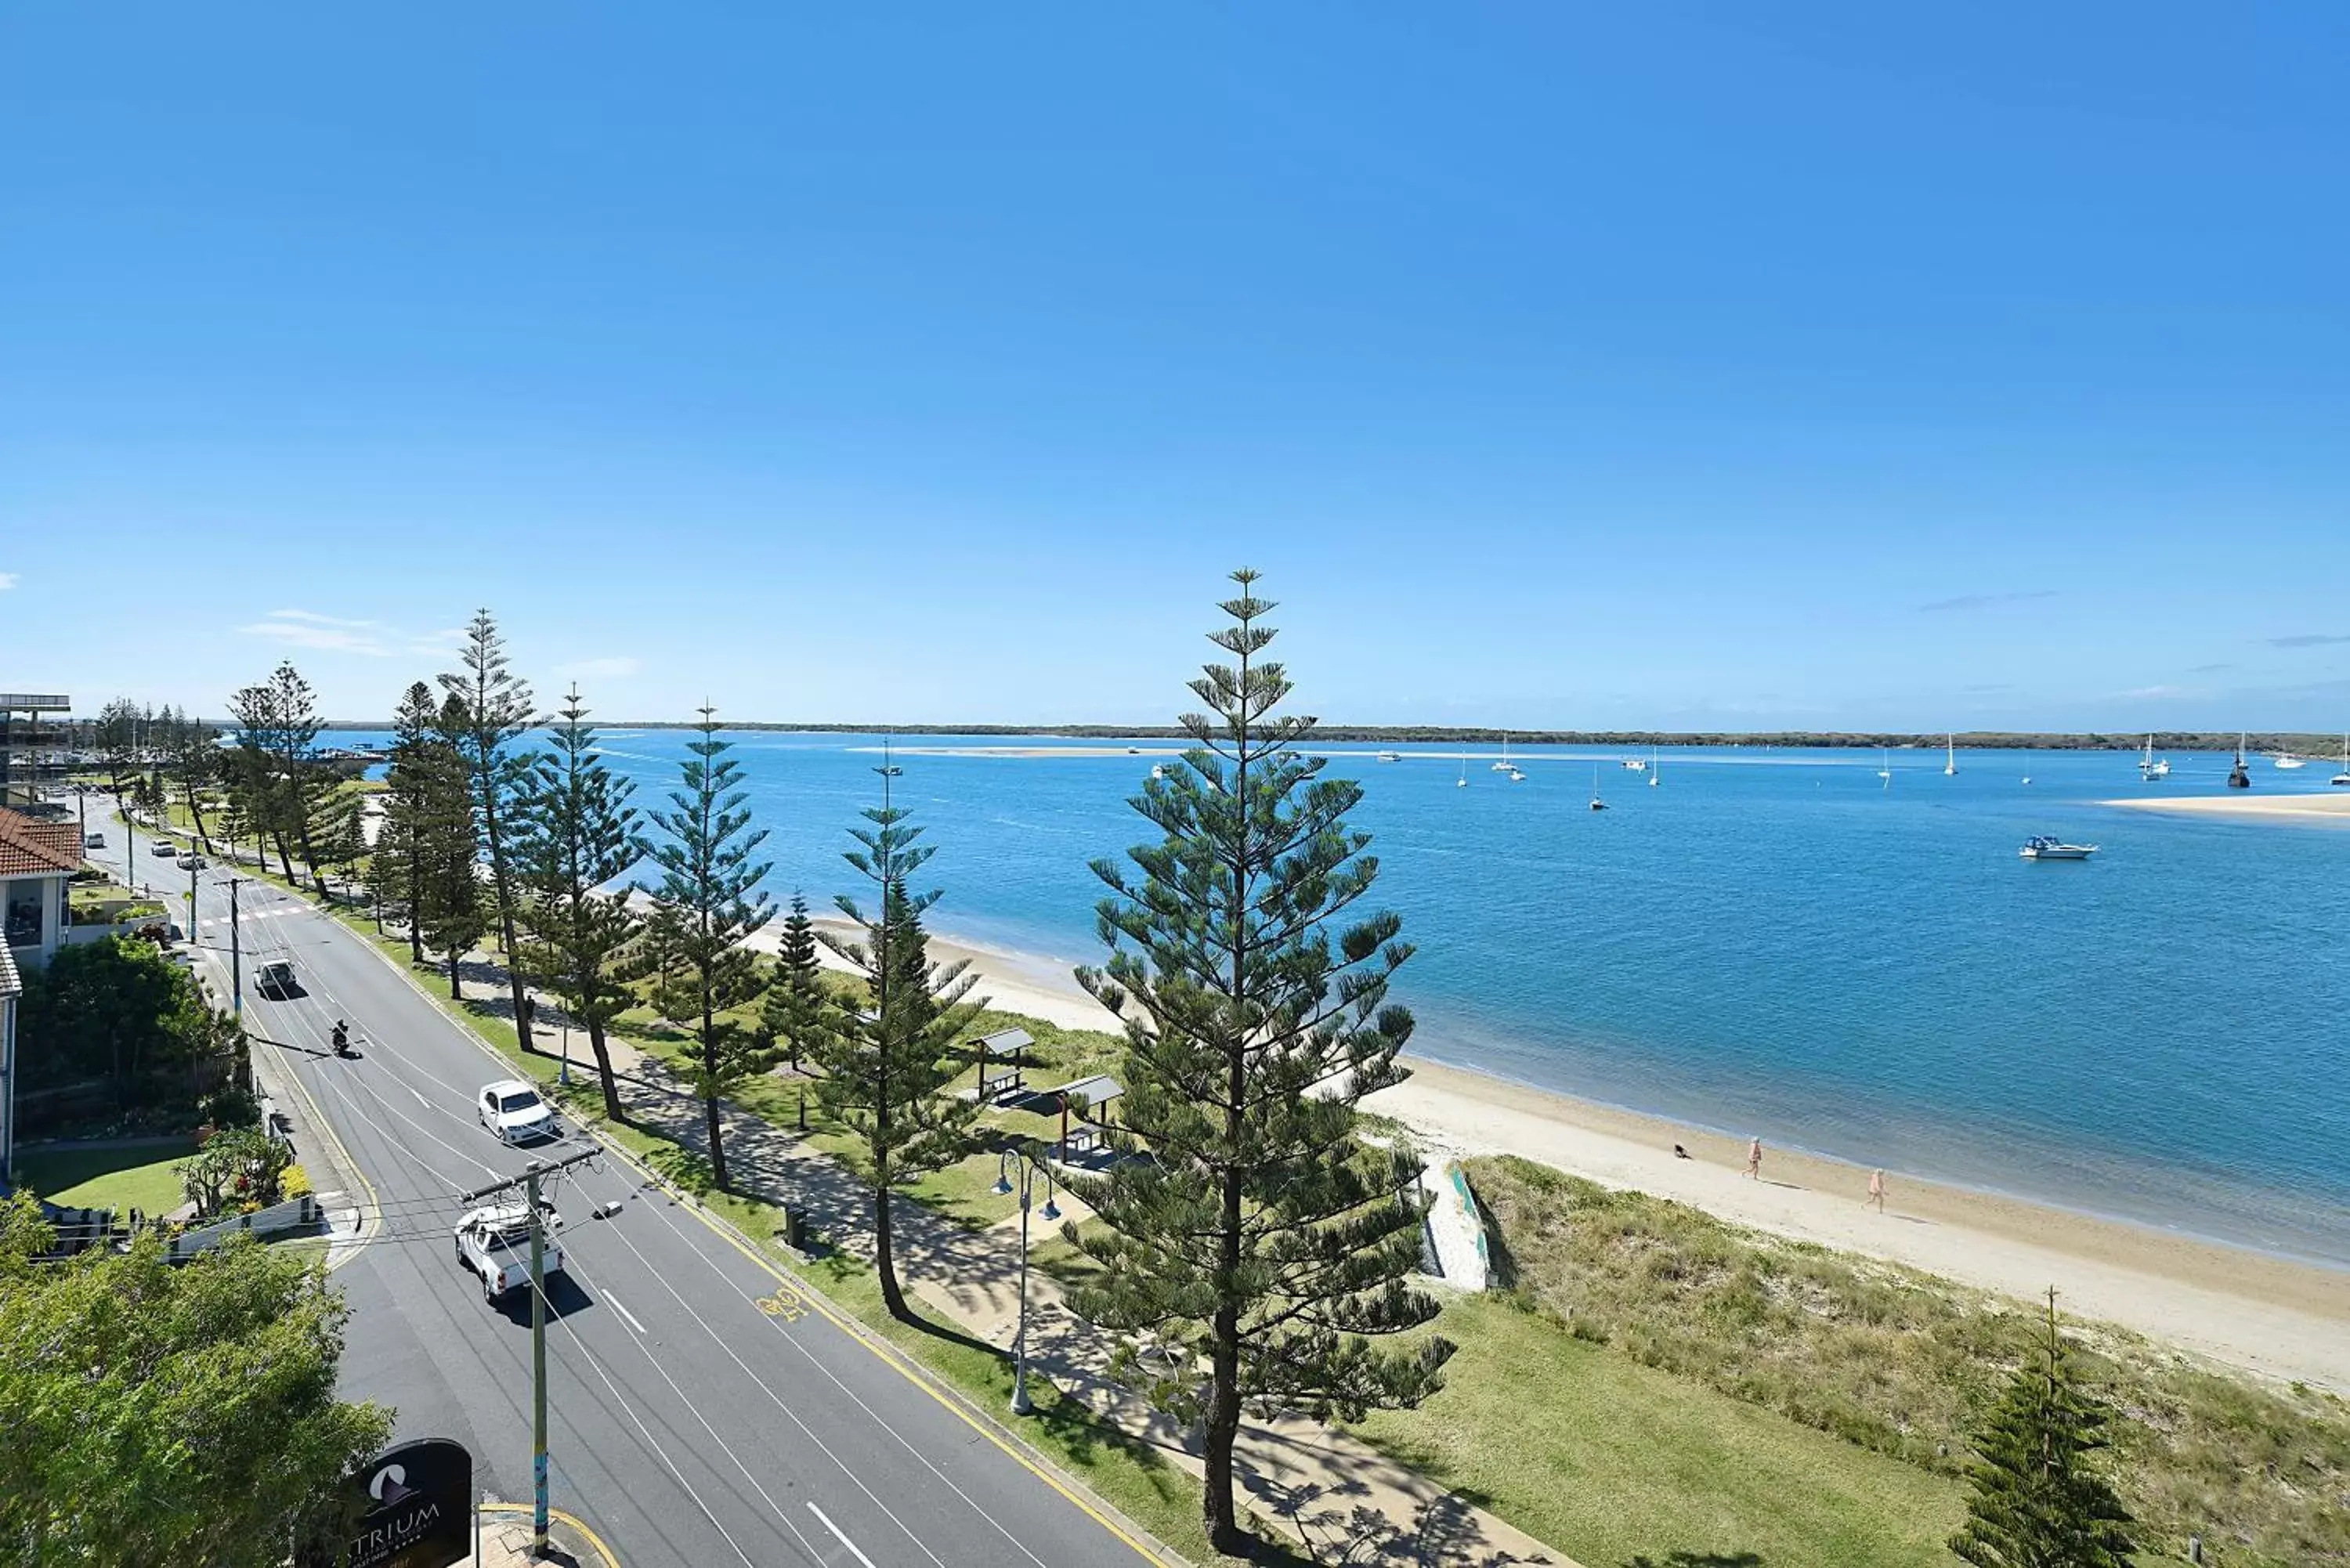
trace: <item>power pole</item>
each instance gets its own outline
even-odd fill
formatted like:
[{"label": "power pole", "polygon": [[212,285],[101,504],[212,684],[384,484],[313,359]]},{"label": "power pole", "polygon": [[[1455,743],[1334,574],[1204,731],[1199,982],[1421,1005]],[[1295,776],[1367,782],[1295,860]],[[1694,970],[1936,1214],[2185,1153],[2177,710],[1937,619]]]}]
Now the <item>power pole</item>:
[{"label": "power pole", "polygon": [[546,1421],[544,1263],[545,1230],[541,1180],[596,1158],[599,1150],[588,1149],[550,1163],[533,1158],[523,1176],[500,1181],[462,1195],[458,1202],[470,1207],[491,1196],[522,1187],[527,1206],[530,1239],[534,1397],[533,1441],[534,1511],[534,1557],[544,1558],[548,1552],[550,1514]]},{"label": "power pole", "polygon": [[228,880],[232,909],[231,922],[233,1011],[241,1020],[242,1007],[241,964],[241,930],[238,916],[238,896],[244,878],[232,875]]}]

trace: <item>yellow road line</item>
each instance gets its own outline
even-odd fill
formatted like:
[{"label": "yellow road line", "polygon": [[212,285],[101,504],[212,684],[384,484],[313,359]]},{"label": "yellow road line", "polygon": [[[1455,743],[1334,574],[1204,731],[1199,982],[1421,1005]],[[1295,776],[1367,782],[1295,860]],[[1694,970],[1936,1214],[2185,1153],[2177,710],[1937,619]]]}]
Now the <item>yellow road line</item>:
[{"label": "yellow road line", "polygon": [[[839,1310],[812,1286],[785,1272],[751,1246],[733,1227],[597,1127],[580,1126],[616,1156],[677,1199],[714,1234],[780,1283],[790,1287],[857,1344],[960,1419],[1157,1568],[1175,1568],[1007,1438],[1005,1434],[938,1386],[929,1373],[910,1364],[896,1348],[872,1337],[860,1324]],[[363,932],[355,932],[365,950],[374,954],[465,1038],[503,1067],[512,1061],[464,1021],[447,1011],[416,979]],[[334,915],[314,904],[311,909],[334,921]]]},{"label": "yellow road line", "polygon": [[846,1314],[814,1287],[785,1271],[753,1248],[728,1221],[713,1214],[690,1194],[683,1192],[597,1128],[597,1136],[620,1158],[682,1201],[689,1210],[717,1236],[783,1285],[789,1287],[850,1338],[1066,1499],[1149,1563],[1165,1568],[1171,1566],[1042,1464],[1008,1440],[1006,1435],[941,1388],[928,1372],[910,1363],[896,1347],[873,1337],[862,1324]]},{"label": "yellow road line", "polygon": [[[593,1530],[576,1516],[561,1509],[549,1507],[550,1520],[559,1521],[578,1533],[603,1560],[608,1568],[622,1568],[619,1558]],[[478,1505],[481,1512],[496,1514],[533,1515],[534,1505],[484,1501]]]}]

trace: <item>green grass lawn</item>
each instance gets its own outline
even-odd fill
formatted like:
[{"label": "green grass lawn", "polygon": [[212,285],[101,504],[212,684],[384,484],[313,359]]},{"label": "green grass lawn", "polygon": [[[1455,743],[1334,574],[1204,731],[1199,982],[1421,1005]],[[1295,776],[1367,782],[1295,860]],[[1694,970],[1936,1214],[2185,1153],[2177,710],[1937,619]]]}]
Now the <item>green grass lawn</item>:
[{"label": "green grass lawn", "polygon": [[110,1149],[68,1149],[19,1153],[15,1165],[18,1182],[46,1199],[68,1207],[106,1208],[124,1211],[134,1206],[150,1214],[161,1214],[180,1206],[184,1200],[178,1167],[195,1150],[192,1137],[179,1146]]},{"label": "green grass lawn", "polygon": [[1618,1568],[1644,1556],[1659,1564],[1687,1561],[1767,1568],[1949,1568],[1943,1543],[1963,1511],[1960,1484],[1798,1426],[1781,1417],[1569,1336],[1538,1315],[1491,1295],[1452,1301],[1437,1327],[1461,1345],[1447,1369],[1447,1386],[1419,1411],[1377,1413],[1357,1429],[1377,1447],[1460,1490],[1533,1535],[1593,1568]]}]

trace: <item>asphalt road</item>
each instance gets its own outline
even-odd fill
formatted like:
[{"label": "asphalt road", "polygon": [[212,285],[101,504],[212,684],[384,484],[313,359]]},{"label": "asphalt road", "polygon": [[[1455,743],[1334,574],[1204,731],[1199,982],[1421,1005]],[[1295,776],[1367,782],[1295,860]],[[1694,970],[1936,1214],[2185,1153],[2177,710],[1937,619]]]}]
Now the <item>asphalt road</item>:
[{"label": "asphalt road", "polygon": [[[608,1153],[555,1189],[569,1272],[548,1288],[549,1451],[553,1503],[583,1520],[629,1564],[822,1564],[831,1568],[1090,1568],[1155,1562],[1092,1506],[1025,1462],[953,1402],[846,1330],[738,1244]],[[510,1075],[498,1059],[362,940],[302,901],[250,880],[240,894],[245,1021],[256,1048],[289,1066],[347,1151],[367,1189],[328,1203],[362,1207],[374,1234],[334,1272],[351,1305],[342,1391],[397,1407],[398,1437],[452,1436],[474,1453],[478,1485],[509,1501],[531,1497],[530,1332],[527,1297],[493,1307],[453,1255],[457,1195],[589,1141],[509,1149],[480,1126],[471,1106],[481,1085]],[[218,865],[201,874],[194,937],[227,992],[227,872]],[[135,875],[179,901],[189,878],[137,836]],[[303,990],[282,1002],[257,998],[251,983],[259,965],[276,958],[294,963]],[[348,1020],[359,1060],[337,1060],[328,1045],[335,1020]],[[122,865],[124,826],[109,815],[101,862]],[[590,1216],[617,1199],[615,1217]]]}]

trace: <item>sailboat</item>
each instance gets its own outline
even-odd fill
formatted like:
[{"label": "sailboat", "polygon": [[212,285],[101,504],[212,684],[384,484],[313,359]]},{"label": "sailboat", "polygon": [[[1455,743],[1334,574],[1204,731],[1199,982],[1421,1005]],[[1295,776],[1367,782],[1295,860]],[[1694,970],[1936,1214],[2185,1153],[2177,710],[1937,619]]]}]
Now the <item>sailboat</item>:
[{"label": "sailboat", "polygon": [[1461,758],[1460,775],[1457,781],[1457,787],[1466,787],[1467,783],[1466,774],[1467,759],[1465,755]]},{"label": "sailboat", "polygon": [[1889,747],[1883,749],[1882,765],[1877,775],[1885,782],[1886,787],[1889,788],[1892,773],[1890,768]]},{"label": "sailboat", "polygon": [[1946,766],[1944,770],[1946,776],[1954,776],[1958,771],[1955,764],[1954,732],[1946,732]]},{"label": "sailboat", "polygon": [[2232,766],[2226,782],[2229,788],[2247,789],[2251,788],[2251,779],[2247,770],[2244,753],[2244,733],[2240,732],[2240,742],[2235,753]]},{"label": "sailboat", "polygon": [[1601,796],[1599,780],[1599,769],[1595,765],[1594,772],[1594,792],[1589,809],[1595,812],[1604,811],[1609,809]]},{"label": "sailboat", "polygon": [[1660,779],[1660,767],[1658,762],[1654,748],[1653,747],[1647,784],[1651,787],[1657,786]]},{"label": "sailboat", "polygon": [[1509,760],[1507,746],[1507,732],[1503,732],[1502,737],[1502,752],[1500,759],[1491,764],[1491,770],[1506,774],[1513,771]]},{"label": "sailboat", "polygon": [[2344,735],[2343,762],[2342,770],[2330,779],[2329,784],[2334,786],[2350,787],[2350,732]]},{"label": "sailboat", "polygon": [[2168,778],[2171,766],[2167,759],[2155,759],[2153,745],[2154,735],[2149,732],[2145,752],[2140,764],[2142,779],[2149,783]]}]

